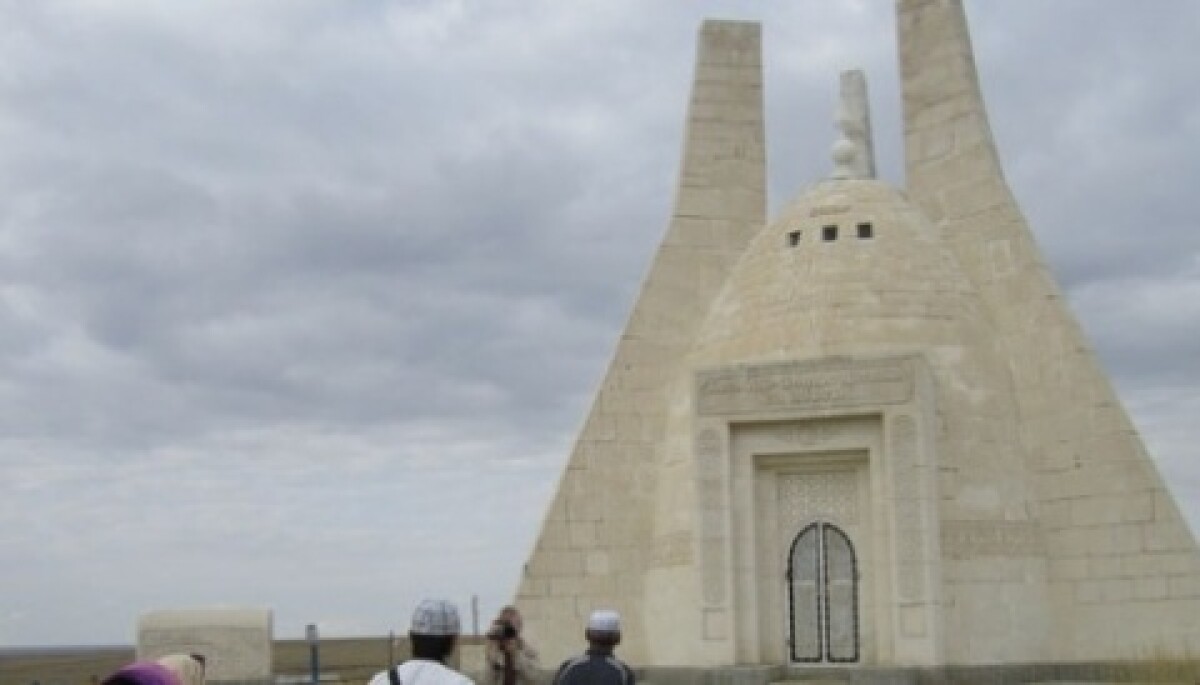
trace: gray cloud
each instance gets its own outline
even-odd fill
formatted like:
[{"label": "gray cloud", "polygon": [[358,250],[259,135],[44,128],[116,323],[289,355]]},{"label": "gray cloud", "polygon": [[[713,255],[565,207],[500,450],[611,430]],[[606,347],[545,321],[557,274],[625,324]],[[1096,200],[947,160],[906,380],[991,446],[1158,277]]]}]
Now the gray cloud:
[{"label": "gray cloud", "polygon": [[[127,641],[138,612],[164,606],[251,604],[273,606],[285,636],[312,620],[349,632],[385,632],[421,594],[482,595],[485,609],[506,600],[670,211],[696,28],[703,15],[764,20],[772,207],[827,171],[837,70],[858,65],[869,70],[882,170],[899,183],[901,150],[890,6],[869,2],[779,4],[748,11],[744,3],[526,2],[473,7],[454,2],[329,4],[304,1],[147,7],[131,3],[38,2],[0,5],[0,417],[0,544],[13,603],[0,614],[0,644]],[[1197,380],[1195,308],[1200,252],[1190,188],[1198,174],[1194,27],[1200,10],[1187,0],[1142,5],[1057,1],[970,4],[981,70],[1010,178],[1059,277],[1193,521],[1200,520],[1200,484],[1189,457]]]}]

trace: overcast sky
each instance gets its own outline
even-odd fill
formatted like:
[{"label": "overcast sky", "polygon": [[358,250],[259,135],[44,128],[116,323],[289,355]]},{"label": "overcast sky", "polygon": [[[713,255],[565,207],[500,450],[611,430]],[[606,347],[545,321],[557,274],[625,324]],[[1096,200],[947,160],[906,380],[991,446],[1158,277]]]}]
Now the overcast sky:
[{"label": "overcast sky", "polygon": [[[892,3],[885,0],[734,2],[671,0],[320,2],[313,0],[171,2],[0,0],[0,584],[0,645],[132,642],[135,618],[148,609],[223,605],[273,608],[278,637],[297,637],[313,621],[329,636],[403,630],[412,604],[423,595],[479,596],[486,614],[507,599],[670,212],[698,22],[705,16],[763,20],[772,208],[827,172],[838,71],[867,69],[882,176],[902,182]],[[1192,0],[1030,0],[969,4],[978,60],[1007,174],[1042,246],[1194,528],[1200,520],[1200,258],[1200,4]]]}]

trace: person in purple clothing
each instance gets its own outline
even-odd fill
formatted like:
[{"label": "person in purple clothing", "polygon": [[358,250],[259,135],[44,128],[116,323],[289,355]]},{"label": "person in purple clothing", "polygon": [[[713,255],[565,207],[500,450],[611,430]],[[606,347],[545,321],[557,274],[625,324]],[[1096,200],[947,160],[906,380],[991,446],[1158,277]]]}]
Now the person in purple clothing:
[{"label": "person in purple clothing", "polygon": [[155,662],[135,662],[120,669],[102,681],[101,685],[183,685],[175,673],[165,665]]}]

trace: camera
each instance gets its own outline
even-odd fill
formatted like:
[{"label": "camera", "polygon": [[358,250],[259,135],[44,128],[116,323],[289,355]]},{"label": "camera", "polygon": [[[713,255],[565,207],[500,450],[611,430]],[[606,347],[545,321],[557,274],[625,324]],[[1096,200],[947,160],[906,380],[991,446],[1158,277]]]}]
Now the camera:
[{"label": "camera", "polygon": [[492,628],[488,631],[487,638],[495,640],[509,640],[517,637],[518,631],[512,623],[504,620],[493,622]]}]

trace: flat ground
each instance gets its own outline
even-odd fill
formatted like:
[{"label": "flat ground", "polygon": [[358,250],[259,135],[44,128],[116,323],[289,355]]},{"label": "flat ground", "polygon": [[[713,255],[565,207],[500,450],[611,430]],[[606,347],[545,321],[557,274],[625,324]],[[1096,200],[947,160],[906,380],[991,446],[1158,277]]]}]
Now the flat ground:
[{"label": "flat ground", "polygon": [[[92,685],[133,659],[133,648],[83,648],[32,654],[16,654],[0,653],[0,685]],[[337,674],[342,685],[363,685],[376,673],[387,665],[389,657],[389,637],[377,637],[326,639],[321,640],[319,656],[322,674]],[[299,640],[283,640],[274,642],[273,662],[275,675],[307,675],[310,671],[310,652],[306,642]],[[395,659],[407,657],[407,645],[401,644],[395,649]],[[465,638],[464,643],[474,643],[478,638]]]}]

